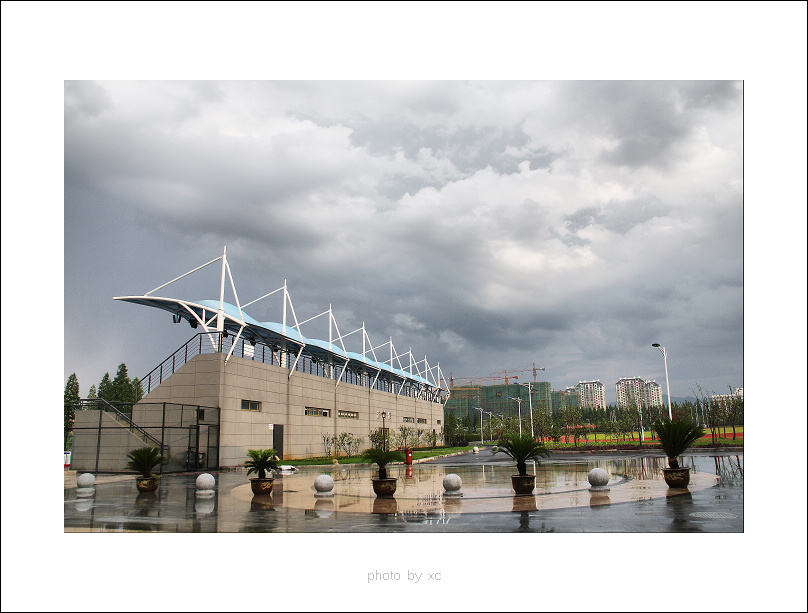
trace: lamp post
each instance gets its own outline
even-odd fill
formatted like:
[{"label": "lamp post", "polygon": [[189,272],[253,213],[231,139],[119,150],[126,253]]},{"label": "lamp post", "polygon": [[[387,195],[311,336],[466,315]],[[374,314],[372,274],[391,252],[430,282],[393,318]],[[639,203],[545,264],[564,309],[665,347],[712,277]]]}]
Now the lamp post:
[{"label": "lamp post", "polygon": [[480,407],[469,407],[476,410],[479,410],[481,414],[481,422],[480,426],[481,434],[481,444],[484,444],[484,435],[483,420],[483,416],[484,410]]},{"label": "lamp post", "polygon": [[386,451],[387,434],[386,431],[385,425],[385,421],[387,414],[385,411],[382,411],[381,415],[383,423],[383,450]]},{"label": "lamp post", "polygon": [[666,381],[668,396],[669,419],[672,420],[672,416],[671,399],[669,383],[667,363],[667,355],[666,348],[659,345],[659,343],[653,343],[652,346],[658,348],[662,354],[664,358],[665,369],[666,375]]},{"label": "lamp post", "polygon": [[522,399],[520,398],[509,397],[510,400],[512,400],[516,401],[518,405],[519,419],[519,428],[520,438],[522,434],[521,412],[521,403]]},{"label": "lamp post", "polygon": [[532,403],[532,383],[519,383],[519,385],[527,386],[529,393],[529,403],[530,417],[531,431],[531,435],[535,440],[533,420]]},{"label": "lamp post", "polygon": [[491,439],[492,443],[494,439],[493,434],[493,430],[492,421],[494,414],[490,412],[486,412],[489,416],[489,432]]}]

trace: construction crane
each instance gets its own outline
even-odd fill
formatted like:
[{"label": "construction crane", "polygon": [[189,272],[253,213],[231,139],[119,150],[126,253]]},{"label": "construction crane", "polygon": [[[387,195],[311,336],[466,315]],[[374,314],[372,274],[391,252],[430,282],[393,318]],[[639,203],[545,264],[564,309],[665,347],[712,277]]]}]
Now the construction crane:
[{"label": "construction crane", "polygon": [[476,383],[499,380],[505,379],[506,386],[508,384],[508,380],[512,378],[517,378],[519,377],[508,376],[504,377],[500,376],[492,376],[488,375],[484,376],[475,376],[471,377],[467,376],[458,376],[457,380],[453,377],[453,373],[450,373],[449,383],[449,387],[452,388],[456,385],[461,386],[472,386]]},{"label": "construction crane", "polygon": [[547,369],[545,367],[537,368],[534,362],[531,368],[527,368],[516,370],[507,371],[507,370],[495,373],[490,373],[493,375],[504,374],[505,382],[507,386],[509,378],[518,378],[518,376],[512,376],[507,373],[516,373],[527,372],[532,370],[534,382],[538,381],[537,380],[537,371],[544,371]]}]

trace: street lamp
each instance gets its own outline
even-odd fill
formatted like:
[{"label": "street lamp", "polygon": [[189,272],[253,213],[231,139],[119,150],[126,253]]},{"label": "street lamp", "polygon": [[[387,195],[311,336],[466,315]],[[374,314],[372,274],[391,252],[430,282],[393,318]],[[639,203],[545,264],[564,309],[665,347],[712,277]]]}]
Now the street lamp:
[{"label": "street lamp", "polygon": [[386,412],[382,411],[381,413],[381,417],[383,422],[383,429],[382,427],[383,435],[383,450],[386,451],[387,436],[386,435],[385,420],[387,416]]},{"label": "street lamp", "polygon": [[483,416],[484,410],[480,407],[470,407],[470,408],[478,410],[481,412],[481,422],[480,426],[481,432],[481,444],[484,444],[484,435],[483,420]]},{"label": "street lamp", "polygon": [[669,418],[672,421],[672,416],[671,399],[669,383],[667,363],[667,355],[666,348],[659,345],[659,343],[653,343],[652,346],[658,348],[662,354],[664,358],[666,377],[666,381],[668,396]]},{"label": "street lamp", "polygon": [[521,412],[521,403],[522,399],[520,398],[508,397],[511,401],[512,400],[516,401],[518,405],[519,419],[519,428],[520,438],[522,434]]},{"label": "street lamp", "polygon": [[531,435],[535,439],[534,430],[533,420],[532,403],[532,383],[519,383],[519,385],[527,386],[529,393],[529,407],[530,413]]},{"label": "street lamp", "polygon": [[489,416],[489,431],[491,439],[492,443],[494,438],[493,435],[493,430],[492,421],[494,414],[486,411],[486,414],[490,415]]}]

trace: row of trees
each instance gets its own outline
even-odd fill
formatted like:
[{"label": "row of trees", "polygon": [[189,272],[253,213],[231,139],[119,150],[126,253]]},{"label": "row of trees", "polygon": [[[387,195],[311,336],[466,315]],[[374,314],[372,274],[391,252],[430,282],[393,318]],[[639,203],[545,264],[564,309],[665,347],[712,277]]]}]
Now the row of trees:
[{"label": "row of trees", "polygon": [[386,435],[386,444],[388,449],[403,449],[408,448],[431,447],[436,446],[438,440],[443,440],[443,432],[433,431],[429,429],[406,426],[401,425],[397,430],[388,429],[386,433],[383,429],[379,428],[372,432],[369,437],[373,447],[380,448],[384,445]]},{"label": "row of trees", "polygon": [[[401,426],[396,430],[390,430],[386,432],[380,427],[369,434],[370,444],[376,448],[382,448],[386,441],[387,449],[397,449],[427,447],[434,447],[443,434],[427,429]],[[334,436],[322,435],[323,447],[326,456],[339,456],[343,454],[347,456],[357,455],[365,442],[364,437],[354,435],[348,432],[343,432]]]},{"label": "row of trees", "polygon": [[340,456],[342,451],[347,456],[356,455],[364,442],[364,437],[356,436],[347,432],[343,432],[338,435],[333,436],[327,435],[322,435],[325,456]]},{"label": "row of trees", "polygon": [[[608,440],[622,439],[641,440],[637,433],[644,431],[652,440],[656,438],[651,426],[657,418],[668,416],[668,407],[653,407],[639,406],[629,400],[629,407],[609,406],[606,410],[571,406],[550,413],[541,406],[533,409],[533,431],[538,439],[560,442],[562,437],[576,445],[582,440],[588,443],[590,438],[597,443],[599,434]],[[743,397],[733,395],[717,399],[705,396],[700,387],[701,397],[695,402],[672,403],[671,407],[674,419],[681,419],[709,427],[714,443],[720,435],[723,427],[723,437],[727,438],[727,428],[731,427],[733,440],[737,437],[736,426],[743,424]],[[470,440],[481,439],[480,415],[475,412],[458,419],[453,411],[447,411],[445,417],[446,440],[448,445],[465,445]],[[510,434],[519,432],[519,419],[514,416],[495,416],[491,418],[489,414],[483,421],[483,439],[494,441],[503,439]],[[526,411],[522,418],[522,430],[530,433],[530,413]]]}]

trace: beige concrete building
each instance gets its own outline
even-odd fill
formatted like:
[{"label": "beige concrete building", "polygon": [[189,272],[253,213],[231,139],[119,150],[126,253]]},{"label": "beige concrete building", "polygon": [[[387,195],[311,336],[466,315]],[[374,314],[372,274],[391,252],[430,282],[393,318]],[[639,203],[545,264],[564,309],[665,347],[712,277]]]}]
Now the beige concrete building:
[{"label": "beige concrete building", "polygon": [[[186,323],[200,332],[141,380],[146,397],[131,407],[131,415],[102,401],[95,401],[90,410],[77,411],[72,464],[79,470],[123,470],[128,449],[145,445],[159,446],[170,458],[168,467],[172,470],[242,466],[248,449],[274,448],[284,460],[326,455],[323,437],[347,433],[363,439],[359,449],[371,447],[370,434],[383,426],[392,431],[405,427],[426,437],[441,434],[446,393],[439,364],[431,366],[426,356],[417,361],[411,350],[398,354],[391,339],[374,347],[364,327],[342,334],[331,309],[299,322],[286,285],[242,306],[238,299],[225,252],[218,258],[142,295],[118,297],[114,299],[170,311],[174,324]],[[195,301],[152,295],[160,289],[217,261],[221,261],[221,280],[217,299]],[[282,291],[282,308],[277,321],[258,322],[243,307]],[[328,340],[305,337],[302,328],[308,321],[328,315]],[[229,277],[235,304],[225,302],[225,278]],[[351,337],[356,351],[347,350],[344,338]]]},{"label": "beige concrete building", "polygon": [[385,426],[392,430],[405,426],[441,432],[444,404],[401,393],[394,393],[298,371],[235,356],[225,364],[222,352],[196,356],[144,398],[142,402],[134,407],[132,419],[137,423],[144,416],[140,408],[163,402],[174,404],[200,405],[220,408],[219,441],[219,462],[222,467],[242,465],[248,449],[272,447],[278,449],[284,459],[324,456],[323,435],[335,436],[345,431],[365,439],[364,448],[370,447],[369,433],[383,426],[377,413],[386,412]]}]

